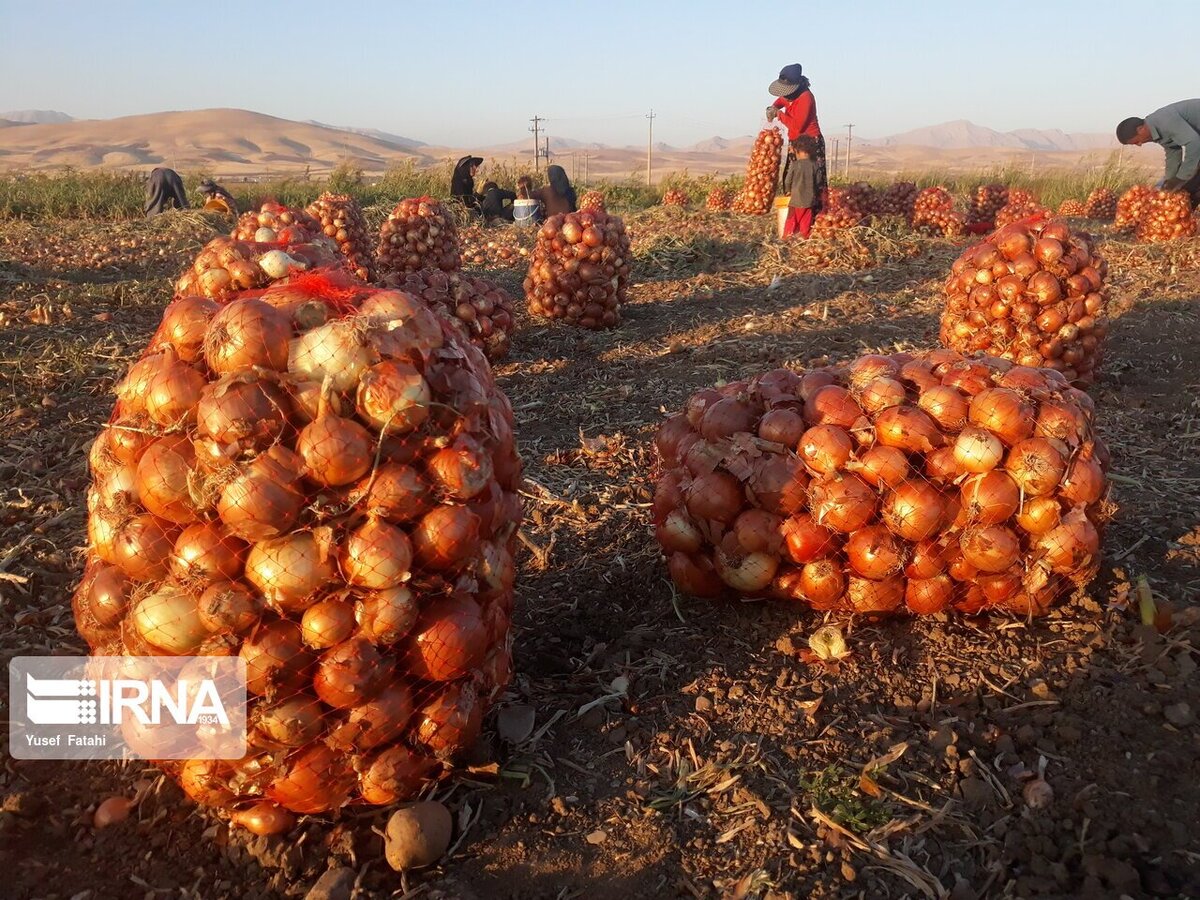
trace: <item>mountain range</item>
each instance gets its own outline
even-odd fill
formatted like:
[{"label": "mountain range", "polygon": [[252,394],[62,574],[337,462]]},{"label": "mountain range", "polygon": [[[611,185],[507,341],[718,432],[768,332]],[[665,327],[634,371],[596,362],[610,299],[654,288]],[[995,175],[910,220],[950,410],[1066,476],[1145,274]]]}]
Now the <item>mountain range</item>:
[{"label": "mountain range", "polygon": [[[229,177],[253,177],[297,171],[325,172],[346,161],[368,172],[380,172],[405,159],[418,166],[432,165],[471,152],[486,158],[530,159],[533,139],[466,148],[441,146],[374,128],[333,126],[314,121],[299,122],[241,109],[208,109],[156,113],[111,119],[79,120],[59,111],[25,110],[0,114],[0,170],[54,169],[66,166],[140,170],[159,165]],[[1013,164],[1064,167],[1099,163],[1118,146],[1111,135],[1028,129],[1001,132],[962,119],[879,138],[854,137],[852,165],[858,170],[894,173],[936,168],[959,172]],[[692,173],[732,174],[743,170],[754,136],[715,136],[683,148],[660,142],[654,145],[655,174],[686,169]],[[550,135],[551,156],[577,173],[606,177],[645,172],[646,146],[615,146]],[[1154,149],[1131,152],[1130,165],[1152,165]],[[832,159],[835,140],[844,154],[844,136],[835,131],[826,136]]]}]

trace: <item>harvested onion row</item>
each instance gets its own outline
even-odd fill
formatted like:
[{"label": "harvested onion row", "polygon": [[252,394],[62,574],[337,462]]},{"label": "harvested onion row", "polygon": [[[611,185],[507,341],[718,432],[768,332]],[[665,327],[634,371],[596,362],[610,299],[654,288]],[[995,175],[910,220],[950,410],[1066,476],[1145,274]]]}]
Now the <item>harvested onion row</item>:
[{"label": "harvested onion row", "polygon": [[778,129],[770,127],[761,130],[755,140],[748,163],[744,185],[732,201],[731,208],[733,212],[757,215],[765,214],[770,208],[775,196],[784,140],[783,133]]},{"label": "harvested onion row", "polygon": [[119,385],[113,418],[91,447],[87,569],[72,601],[78,629],[97,655],[240,655],[246,662],[249,695],[249,753],[240,760],[196,759],[162,764],[196,802],[234,810],[234,821],[260,834],[287,830],[295,813],[323,813],[350,803],[390,804],[414,795],[479,736],[484,713],[511,677],[510,632],[521,465],[514,446],[512,411],[481,353],[419,299],[398,290],[370,290],[344,272],[309,276],[222,304],[203,297],[183,297],[171,305],[147,350]]},{"label": "harvested onion row", "polygon": [[511,334],[514,324],[512,300],[505,291],[489,281],[459,272],[448,273],[435,269],[426,269],[400,277],[391,276],[386,280],[387,286],[397,288],[422,299],[432,308],[440,308],[450,315],[470,341],[481,349],[493,361],[502,359],[508,354]]},{"label": "harvested onion row", "polygon": [[540,228],[524,286],[530,314],[592,329],[612,328],[620,322],[620,304],[624,302],[630,267],[630,243],[622,219],[602,213],[577,212],[549,217]]},{"label": "harvested onion row", "polygon": [[427,197],[403,199],[393,210],[381,227],[380,239],[376,253],[376,269],[379,278],[413,272],[425,268],[436,268],[445,271],[456,271],[461,265],[459,242],[452,214],[440,201]]},{"label": "harvested onion row", "polygon": [[662,468],[651,511],[657,537],[676,587],[694,597],[769,597],[797,602],[815,610],[926,614],[952,609],[971,614],[992,610],[1024,615],[1043,613],[1072,589],[1086,585],[1098,570],[1107,453],[1092,431],[1092,401],[1055,371],[1024,368],[996,358],[968,358],[941,349],[924,355],[864,356],[847,365],[801,373],[782,369],[692,395],[683,411],[665,421],[654,440]]},{"label": "harvested onion row", "polygon": [[1058,220],[1029,225],[1014,224],[998,229],[984,241],[970,247],[957,259],[945,284],[947,303],[941,319],[941,343],[961,352],[980,351],[1032,367],[1048,367],[1062,372],[1068,380],[1086,386],[1094,380],[1107,330],[1105,281],[1107,262],[1093,250],[1089,239]]},{"label": "harvested onion row", "polygon": [[373,241],[361,209],[354,198],[345,194],[334,194],[326,192],[306,208],[306,212],[316,220],[323,234],[338,245],[339,250],[346,259],[351,270],[358,278],[368,282],[373,280],[374,254]]}]

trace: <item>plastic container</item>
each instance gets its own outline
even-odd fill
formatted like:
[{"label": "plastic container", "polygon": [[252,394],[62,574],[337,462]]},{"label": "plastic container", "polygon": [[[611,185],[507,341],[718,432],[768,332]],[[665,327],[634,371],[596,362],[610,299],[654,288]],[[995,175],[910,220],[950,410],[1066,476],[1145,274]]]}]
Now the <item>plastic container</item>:
[{"label": "plastic container", "polygon": [[786,195],[776,197],[773,203],[776,220],[776,236],[783,239],[786,222],[789,214],[789,205],[790,197]]},{"label": "plastic container", "polygon": [[515,225],[525,227],[534,226],[537,222],[537,212],[540,205],[539,201],[531,199],[518,199],[513,202],[512,208],[513,210],[513,220]]}]

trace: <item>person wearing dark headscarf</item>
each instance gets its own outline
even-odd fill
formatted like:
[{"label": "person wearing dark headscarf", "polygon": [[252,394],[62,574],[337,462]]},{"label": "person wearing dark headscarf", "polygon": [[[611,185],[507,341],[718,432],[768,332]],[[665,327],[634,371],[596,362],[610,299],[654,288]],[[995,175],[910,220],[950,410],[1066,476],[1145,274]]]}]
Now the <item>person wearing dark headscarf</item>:
[{"label": "person wearing dark headscarf", "polygon": [[482,194],[481,211],[486,223],[490,223],[496,220],[513,222],[513,213],[512,202],[516,200],[517,196],[514,192],[502,189],[493,181],[488,181],[483,185]]},{"label": "person wearing dark headscarf", "polygon": [[545,215],[549,216],[577,211],[576,193],[570,182],[565,170],[559,165],[550,165],[547,169],[548,184],[532,194],[532,198],[540,201]]},{"label": "person wearing dark headscarf", "polygon": [[231,193],[222,186],[211,179],[205,178],[198,186],[198,190],[205,199],[204,209],[228,213],[236,217],[238,213],[237,205]]},{"label": "person wearing dark headscarf", "polygon": [[[793,63],[781,69],[778,79],[771,83],[767,91],[777,99],[767,109],[766,114],[769,122],[777,118],[787,127],[789,143],[804,135],[811,136],[817,140],[817,152],[813,157],[817,178],[817,204],[814,210],[814,216],[823,207],[828,184],[825,143],[818,121],[814,98],[810,89],[809,79],[802,74],[802,65]],[[788,170],[785,166],[783,183],[787,183]]]},{"label": "person wearing dark headscarf", "polygon": [[146,189],[144,211],[147,218],[160,214],[171,208],[185,209],[189,208],[183,183],[177,172],[170,168],[157,167],[150,174]]},{"label": "person wearing dark headscarf", "polygon": [[452,175],[451,184],[451,197],[471,209],[479,210],[481,198],[475,191],[474,177],[479,167],[483,162],[482,158],[467,155],[461,158],[456,165]]}]

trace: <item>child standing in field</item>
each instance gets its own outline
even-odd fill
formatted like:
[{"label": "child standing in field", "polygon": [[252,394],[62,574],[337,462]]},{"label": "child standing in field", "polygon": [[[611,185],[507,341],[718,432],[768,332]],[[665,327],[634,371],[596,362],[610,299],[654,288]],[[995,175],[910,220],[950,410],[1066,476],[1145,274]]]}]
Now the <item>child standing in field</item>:
[{"label": "child standing in field", "polygon": [[784,238],[798,234],[806,239],[809,235],[814,221],[814,208],[817,204],[817,171],[814,159],[817,151],[817,139],[808,135],[801,135],[790,142],[789,154],[792,158],[786,188],[790,192],[789,211],[784,227]]}]

